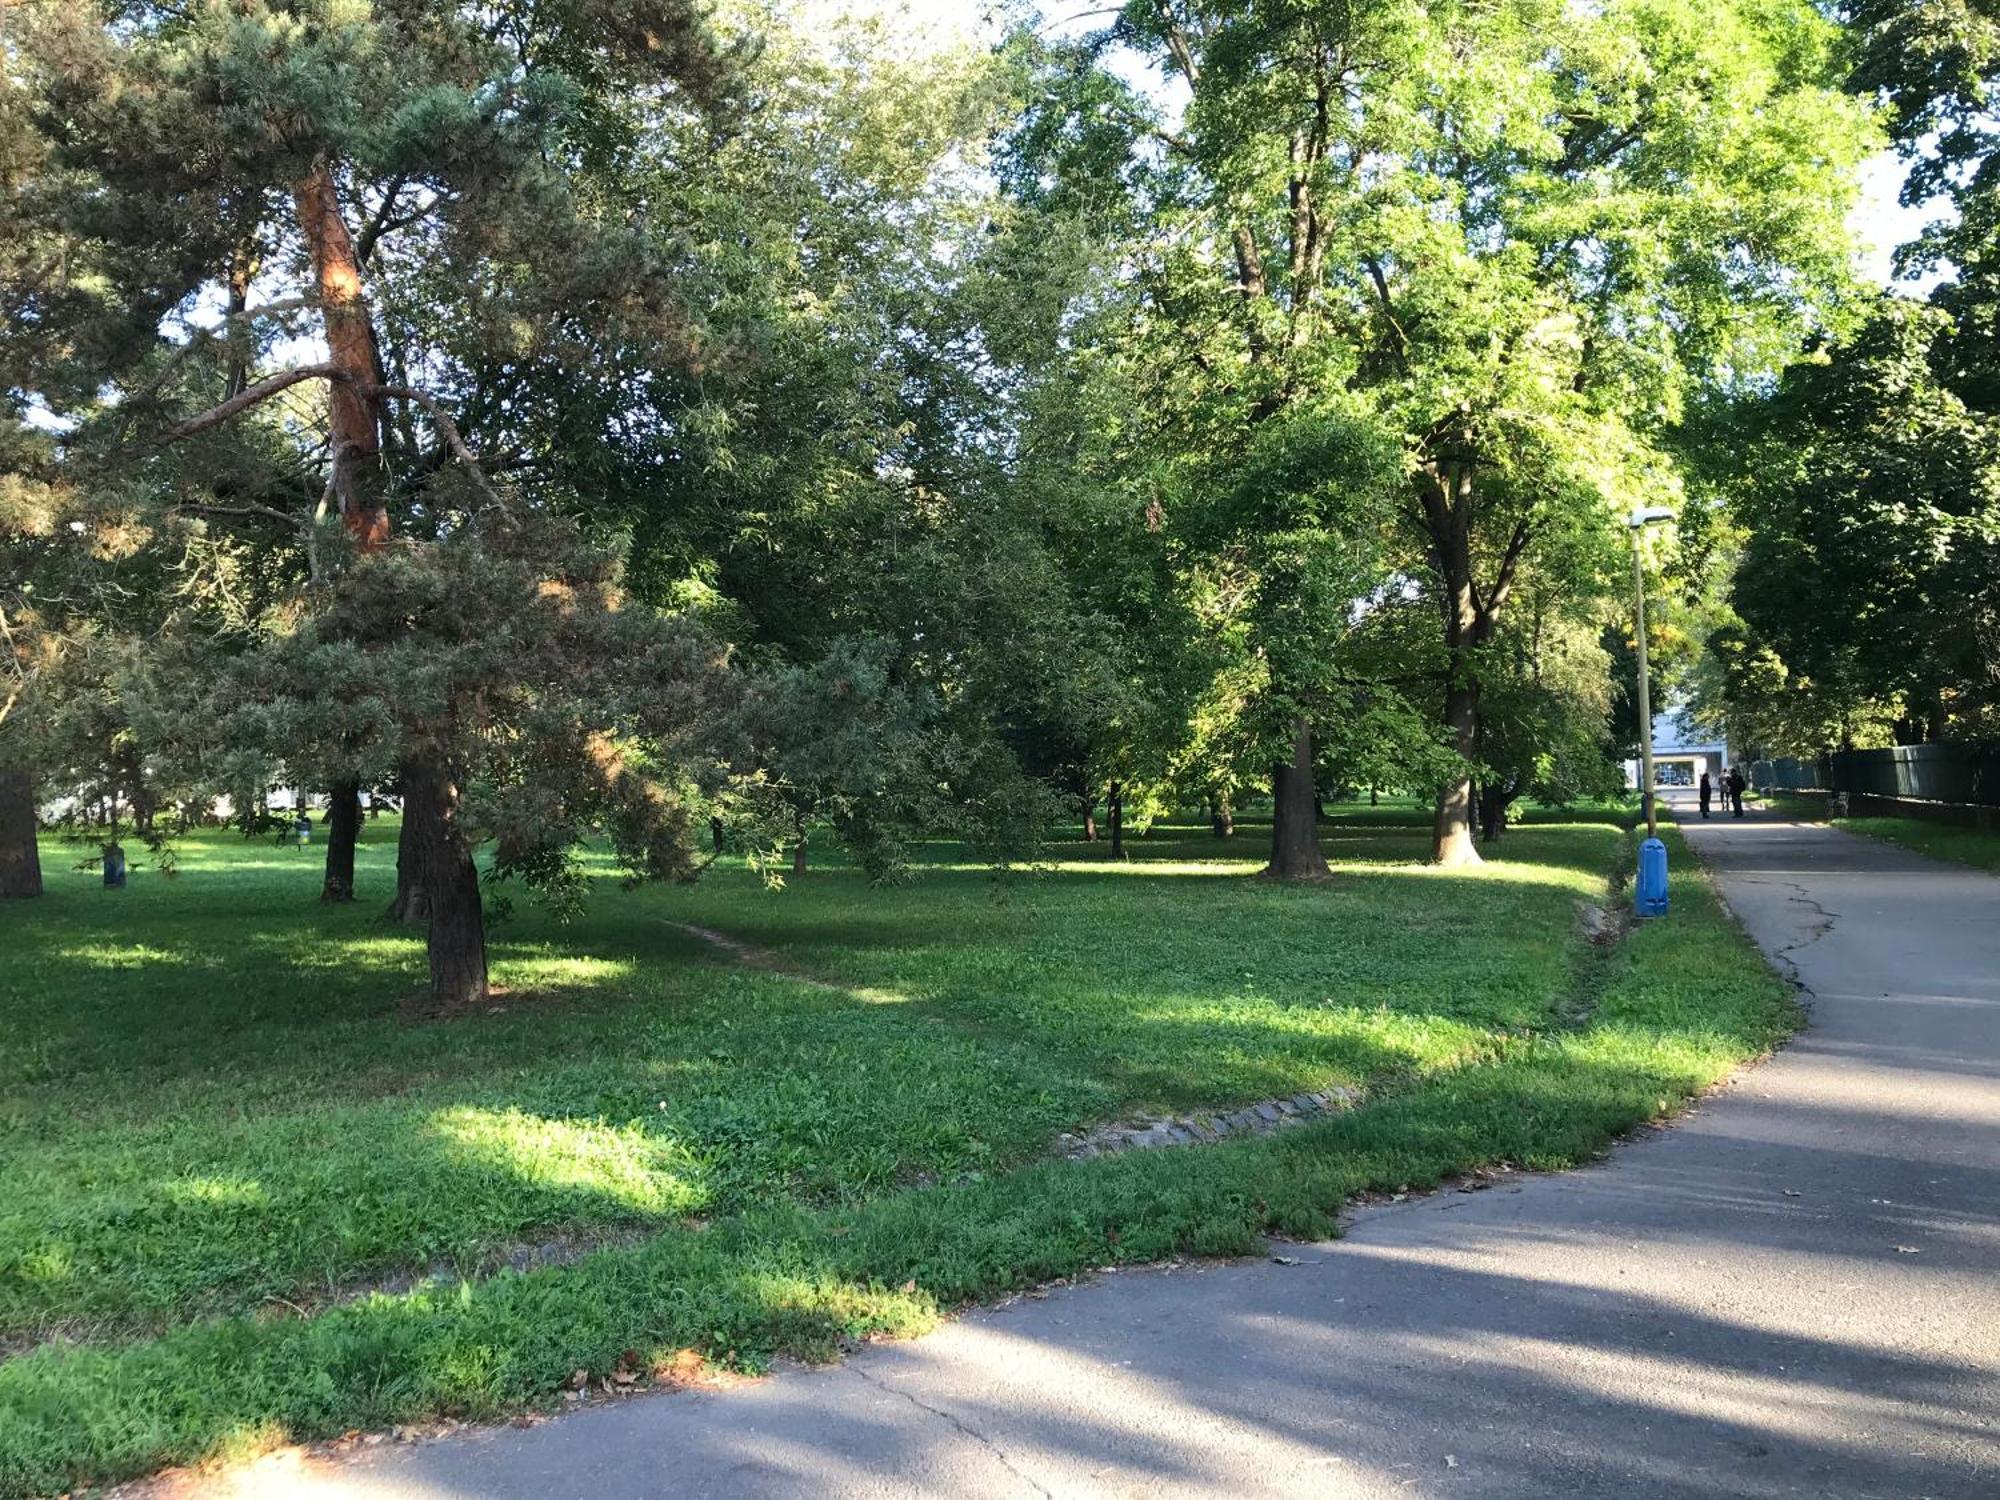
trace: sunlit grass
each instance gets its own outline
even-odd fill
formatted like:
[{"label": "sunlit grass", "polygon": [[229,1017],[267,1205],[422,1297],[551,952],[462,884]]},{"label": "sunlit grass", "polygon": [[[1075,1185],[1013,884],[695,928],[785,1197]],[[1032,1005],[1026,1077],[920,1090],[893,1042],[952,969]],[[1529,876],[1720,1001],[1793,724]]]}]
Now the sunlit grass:
[{"label": "sunlit grass", "polygon": [[[1425,820],[1411,810],[1357,808],[1326,829],[1336,880],[1306,889],[1259,882],[1259,829],[1224,843],[1188,827],[1159,827],[1114,865],[1100,845],[1058,844],[1039,869],[1001,874],[938,844],[911,885],[880,891],[836,856],[774,894],[748,870],[719,868],[695,889],[597,890],[581,919],[562,927],[522,900],[491,940],[505,1011],[441,1024],[399,1021],[395,1003],[422,982],[422,943],[384,921],[395,830],[370,826],[356,907],[320,907],[316,861],[215,835],[190,840],[175,881],[148,874],[120,893],[58,870],[42,903],[4,912],[9,961],[0,978],[0,1340],[82,1339],[0,1362],[0,1487],[50,1487],[286,1433],[324,1432],[441,1409],[496,1412],[624,1349],[694,1345],[752,1362],[779,1348],[812,1353],[843,1333],[918,1328],[943,1304],[1111,1259],[1244,1247],[1259,1228],[1324,1229],[1342,1196],[1368,1184],[1422,1179],[1492,1155],[1563,1161],[1704,1084],[1783,1026],[1782,998],[1694,886],[1675,895],[1686,920],[1644,930],[1675,979],[1620,969],[1590,1030],[1567,1028],[1582,959],[1574,905],[1599,895],[1624,835],[1607,820],[1558,816],[1511,832],[1503,858],[1464,874],[1423,867]],[[1264,1144],[1101,1163],[1048,1162],[1057,1134],[1136,1110],[1217,1106],[1335,1086],[1365,1091],[1367,1108]],[[481,1272],[514,1243],[615,1232],[620,1246],[565,1268],[349,1301],[375,1278],[448,1267]],[[673,924],[722,930],[822,985],[747,966]]]}]

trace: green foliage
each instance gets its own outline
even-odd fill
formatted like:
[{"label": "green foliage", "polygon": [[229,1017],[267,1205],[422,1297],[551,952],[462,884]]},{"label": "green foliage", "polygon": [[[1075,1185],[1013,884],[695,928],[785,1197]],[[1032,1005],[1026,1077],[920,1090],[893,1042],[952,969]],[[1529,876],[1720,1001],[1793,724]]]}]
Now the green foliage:
[{"label": "green foliage", "polygon": [[726,743],[735,693],[719,646],[688,621],[625,604],[613,555],[582,541],[569,524],[546,515],[505,508],[470,518],[436,541],[351,556],[298,602],[289,627],[243,646],[227,659],[195,658],[188,714],[169,743],[221,785],[262,785],[282,767],[311,784],[382,781],[413,762],[439,766],[464,795],[457,815],[471,844],[496,841],[496,874],[519,876],[563,898],[575,894],[567,855],[594,824],[608,827],[633,879],[688,878],[693,869],[685,784],[722,779],[714,748]]},{"label": "green foliage", "polygon": [[1788,373],[1770,400],[1752,407],[1739,446],[1743,474],[1736,515],[1748,531],[1732,599],[1748,630],[1740,648],[1728,641],[1733,701],[1791,705],[1794,719],[1817,711],[1820,722],[1770,728],[1754,743],[1809,753],[1854,739],[1856,724],[1874,714],[1977,729],[2000,712],[2000,683],[1993,674],[2000,633],[2000,428],[1988,414],[1969,409],[1939,378],[1933,360],[1950,323],[1939,311],[1887,297],[1874,318],[1851,338]]}]

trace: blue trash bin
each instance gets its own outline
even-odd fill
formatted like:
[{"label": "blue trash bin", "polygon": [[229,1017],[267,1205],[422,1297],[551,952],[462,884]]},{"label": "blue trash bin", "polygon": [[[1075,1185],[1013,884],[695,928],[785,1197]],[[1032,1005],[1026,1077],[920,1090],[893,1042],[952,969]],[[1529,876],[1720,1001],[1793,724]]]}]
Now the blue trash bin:
[{"label": "blue trash bin", "polygon": [[1663,842],[1656,837],[1649,837],[1640,845],[1635,900],[1636,914],[1642,918],[1665,916],[1669,908],[1667,851]]}]

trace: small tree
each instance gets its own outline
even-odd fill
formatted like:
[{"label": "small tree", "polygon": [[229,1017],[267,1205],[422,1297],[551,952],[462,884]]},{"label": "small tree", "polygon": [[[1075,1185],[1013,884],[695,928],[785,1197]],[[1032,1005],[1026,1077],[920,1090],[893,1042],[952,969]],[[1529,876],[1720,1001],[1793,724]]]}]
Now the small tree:
[{"label": "small tree", "polygon": [[482,900],[475,851],[492,841],[494,878],[518,877],[566,905],[581,891],[572,851],[593,827],[604,827],[634,880],[689,878],[696,868],[689,824],[692,783],[715,779],[734,685],[721,649],[689,622],[624,602],[610,553],[585,543],[569,522],[510,506],[477,509],[433,543],[400,542],[354,553],[297,601],[296,622],[229,661],[210,705],[219,732],[204,742],[212,764],[258,756],[319,782],[372,779],[396,766],[418,839],[411,852],[427,910],[431,1002],[448,1010],[488,998]]}]

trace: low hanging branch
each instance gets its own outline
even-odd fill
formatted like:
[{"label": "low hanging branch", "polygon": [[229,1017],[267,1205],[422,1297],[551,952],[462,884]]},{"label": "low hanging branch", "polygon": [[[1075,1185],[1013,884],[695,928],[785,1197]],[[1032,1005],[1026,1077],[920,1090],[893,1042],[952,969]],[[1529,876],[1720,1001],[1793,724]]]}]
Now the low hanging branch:
[{"label": "low hanging branch", "polygon": [[296,385],[314,379],[351,384],[360,395],[410,401],[422,407],[438,431],[446,447],[488,501],[505,514],[508,503],[493,484],[452,419],[433,395],[413,387],[384,385],[356,380],[352,372],[337,363],[323,362],[282,371],[245,388],[242,392],[179,424],[154,439],[148,447],[157,450],[221,426],[246,411]]}]

